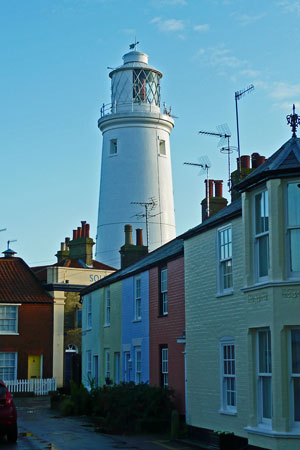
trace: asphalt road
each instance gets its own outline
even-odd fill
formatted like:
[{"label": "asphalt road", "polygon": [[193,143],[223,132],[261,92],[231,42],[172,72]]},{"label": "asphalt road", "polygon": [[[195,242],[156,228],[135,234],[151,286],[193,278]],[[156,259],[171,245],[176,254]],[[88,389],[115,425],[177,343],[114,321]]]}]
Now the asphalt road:
[{"label": "asphalt road", "polygon": [[4,440],[0,442],[1,449],[10,450],[107,450],[115,449],[140,450],[192,450],[189,446],[179,442],[175,442],[165,439],[161,436],[114,436],[96,433],[93,426],[83,417],[61,417],[57,412],[50,409],[48,397],[39,397],[35,398],[15,399],[18,412],[18,419],[19,437],[16,444],[9,444]]}]

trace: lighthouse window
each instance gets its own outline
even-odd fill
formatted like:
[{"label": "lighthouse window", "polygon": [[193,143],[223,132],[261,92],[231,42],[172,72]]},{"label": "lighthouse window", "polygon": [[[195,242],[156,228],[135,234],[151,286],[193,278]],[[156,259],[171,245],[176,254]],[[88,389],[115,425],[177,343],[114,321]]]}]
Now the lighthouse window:
[{"label": "lighthouse window", "polygon": [[117,153],[117,139],[112,139],[110,142],[110,149],[109,154],[112,155],[116,155]]},{"label": "lighthouse window", "polygon": [[165,156],[166,156],[166,149],[165,142],[164,140],[160,140],[159,143],[159,154]]},{"label": "lighthouse window", "polygon": [[133,101],[136,103],[143,103],[154,104],[158,106],[160,105],[160,92],[159,75],[151,70],[133,69]]}]

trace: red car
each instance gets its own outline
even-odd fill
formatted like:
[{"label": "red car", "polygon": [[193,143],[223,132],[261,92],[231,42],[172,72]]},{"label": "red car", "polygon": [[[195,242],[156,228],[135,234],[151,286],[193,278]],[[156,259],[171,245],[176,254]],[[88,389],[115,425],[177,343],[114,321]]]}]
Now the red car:
[{"label": "red car", "polygon": [[0,380],[0,436],[7,435],[8,442],[16,442],[18,437],[17,420],[17,413],[15,405],[13,401],[12,395],[11,395],[3,381]]}]

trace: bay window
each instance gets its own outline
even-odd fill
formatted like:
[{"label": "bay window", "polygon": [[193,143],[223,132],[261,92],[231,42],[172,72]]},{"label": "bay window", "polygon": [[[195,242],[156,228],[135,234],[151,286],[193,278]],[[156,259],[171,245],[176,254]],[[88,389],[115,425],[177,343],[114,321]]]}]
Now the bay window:
[{"label": "bay window", "polygon": [[288,246],[288,259],[289,275],[292,277],[300,277],[300,183],[294,182],[296,183],[289,183],[287,187],[287,224]]},{"label": "bay window", "polygon": [[272,415],[272,374],[271,351],[271,334],[269,329],[258,330],[258,409],[259,422],[260,424],[271,425]]},{"label": "bay window", "polygon": [[300,427],[300,329],[291,330],[291,379],[292,401],[292,420],[294,426]]},{"label": "bay window", "polygon": [[256,277],[256,281],[263,281],[268,278],[269,260],[269,216],[268,197],[268,193],[266,190],[261,192],[255,196],[255,232],[254,236],[255,242],[255,257]]}]

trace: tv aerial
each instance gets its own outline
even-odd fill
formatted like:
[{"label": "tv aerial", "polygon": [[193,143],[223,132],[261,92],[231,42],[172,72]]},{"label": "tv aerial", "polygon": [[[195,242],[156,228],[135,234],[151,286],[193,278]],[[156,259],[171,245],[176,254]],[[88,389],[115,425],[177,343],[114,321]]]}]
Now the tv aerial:
[{"label": "tv aerial", "polygon": [[189,165],[193,166],[200,167],[200,171],[198,175],[201,176],[205,173],[206,173],[206,196],[207,202],[206,215],[207,219],[210,215],[209,194],[209,170],[211,166],[211,164],[208,157],[206,156],[202,156],[198,158],[199,163],[184,162],[184,165]]},{"label": "tv aerial", "polygon": [[158,215],[162,213],[160,212],[155,214],[151,214],[151,212],[155,209],[157,205],[156,201],[154,197],[150,197],[148,202],[130,202],[132,203],[130,204],[143,206],[145,208],[145,212],[143,212],[135,214],[135,215],[138,219],[145,218],[146,226],[146,234],[147,248],[149,244],[149,219]]},{"label": "tv aerial", "polygon": [[216,136],[220,138],[218,145],[218,147],[221,147],[220,152],[224,154],[227,154],[228,158],[228,190],[230,193],[231,187],[231,171],[230,173],[231,167],[230,156],[233,151],[237,148],[230,145],[231,132],[227,123],[225,123],[220,125],[216,126],[218,132],[200,131],[199,130],[199,134],[209,135],[212,136]]},{"label": "tv aerial", "polygon": [[238,161],[239,161],[238,166],[239,174],[241,170],[240,147],[239,131],[238,112],[238,100],[239,100],[245,95],[253,91],[254,90],[254,86],[252,83],[251,85],[244,89],[235,92],[235,97],[236,115],[237,135],[238,149],[237,147],[238,155]]}]

